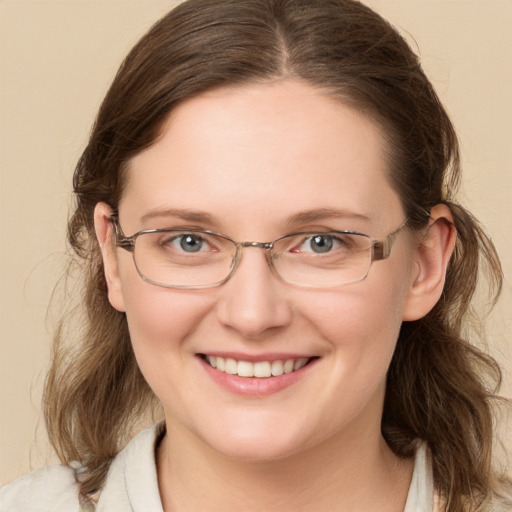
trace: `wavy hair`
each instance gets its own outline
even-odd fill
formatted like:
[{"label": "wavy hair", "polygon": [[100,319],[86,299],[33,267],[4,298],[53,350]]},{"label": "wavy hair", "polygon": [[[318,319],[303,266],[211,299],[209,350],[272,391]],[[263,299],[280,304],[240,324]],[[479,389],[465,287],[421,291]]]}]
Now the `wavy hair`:
[{"label": "wavy hair", "polygon": [[502,274],[494,246],[476,219],[454,200],[460,178],[459,151],[455,130],[413,51],[393,27],[372,10],[355,0],[193,0],[185,1],[154,25],[125,58],[102,104],[86,148],[77,165],[73,181],[76,204],[68,225],[68,238],[83,279],[81,300],[85,311],[78,339],[68,344],[63,322],[55,337],[52,363],[47,380],[44,401],[46,423],[52,445],[64,463],[80,459],[88,470],[79,483],[82,498],[100,488],[113,458],[156,401],[135,362],[125,316],[109,305],[100,250],[94,233],[93,209],[100,200],[116,209],[123,192],[127,162],[158,139],[163,122],[177,105],[212,88],[254,82],[266,82],[290,77],[318,87],[377,121],[387,139],[391,183],[401,199],[412,229],[421,229],[427,222],[426,212],[439,202],[450,206],[458,236],[441,300],[425,318],[403,324],[388,375],[381,432],[394,453],[401,457],[412,457],[416,437],[427,441],[432,453],[435,483],[446,503],[446,512],[488,511],[491,503],[506,493],[505,487],[512,484],[493,469],[493,420],[501,376],[499,366],[491,357],[470,343],[464,333],[479,273],[486,269],[494,301],[500,293]]}]

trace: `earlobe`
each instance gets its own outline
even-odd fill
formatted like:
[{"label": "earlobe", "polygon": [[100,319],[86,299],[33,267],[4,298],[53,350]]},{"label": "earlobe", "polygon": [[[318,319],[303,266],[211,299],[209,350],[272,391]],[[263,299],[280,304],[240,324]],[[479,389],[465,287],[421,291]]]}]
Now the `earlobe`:
[{"label": "earlobe", "polygon": [[116,251],[113,241],[112,210],[106,203],[99,202],[96,206],[94,212],[94,223],[96,236],[100,247],[108,291],[108,295],[109,301],[114,308],[121,312],[125,311],[122,289],[118,266]]},{"label": "earlobe", "polygon": [[404,321],[413,321],[424,317],[434,306],[438,301],[442,293],[449,261],[455,246],[456,232],[451,212],[446,205],[440,204],[432,208],[430,221],[425,233],[415,250],[416,266],[416,271],[412,278],[408,296],[404,306],[402,317]]}]

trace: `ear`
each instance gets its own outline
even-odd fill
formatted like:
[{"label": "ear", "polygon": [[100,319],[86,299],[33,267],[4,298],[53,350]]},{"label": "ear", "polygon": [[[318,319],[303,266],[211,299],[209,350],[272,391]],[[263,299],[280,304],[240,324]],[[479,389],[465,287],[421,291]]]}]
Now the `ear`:
[{"label": "ear", "polygon": [[101,202],[95,206],[94,215],[94,223],[96,235],[101,251],[106,281],[108,289],[108,295],[109,301],[114,308],[121,312],[125,311],[122,289],[118,266],[117,253],[114,242],[114,235],[112,221],[112,210],[110,206],[105,203]]},{"label": "ear", "polygon": [[456,230],[453,221],[453,217],[447,205],[439,204],[432,208],[429,223],[424,235],[415,249],[416,272],[412,277],[409,294],[404,305],[402,317],[404,321],[418,320],[428,314],[440,298],[443,290],[448,264],[455,246]]}]

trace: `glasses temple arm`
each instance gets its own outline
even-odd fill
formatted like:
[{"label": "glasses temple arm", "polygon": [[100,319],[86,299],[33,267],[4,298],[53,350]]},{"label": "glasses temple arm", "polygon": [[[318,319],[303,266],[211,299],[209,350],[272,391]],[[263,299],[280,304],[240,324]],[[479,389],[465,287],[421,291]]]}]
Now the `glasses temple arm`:
[{"label": "glasses temple arm", "polygon": [[135,242],[135,237],[126,237],[122,231],[118,221],[117,213],[113,213],[111,217],[111,222],[115,238],[115,245],[126,250],[130,252],[134,252]]}]

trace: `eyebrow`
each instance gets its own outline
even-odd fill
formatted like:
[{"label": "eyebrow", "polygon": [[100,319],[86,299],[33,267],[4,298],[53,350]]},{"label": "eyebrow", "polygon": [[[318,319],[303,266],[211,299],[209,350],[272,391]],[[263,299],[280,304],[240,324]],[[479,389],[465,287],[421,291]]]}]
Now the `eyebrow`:
[{"label": "eyebrow", "polygon": [[302,211],[290,216],[287,220],[287,224],[291,225],[315,222],[332,219],[355,219],[359,220],[370,221],[370,217],[364,214],[349,210],[324,208],[316,209]]},{"label": "eyebrow", "polygon": [[[285,224],[290,226],[315,222],[332,219],[354,219],[366,221],[372,220],[367,215],[349,210],[325,208],[307,210],[296,213],[287,218]],[[141,221],[147,221],[156,218],[178,218],[188,222],[204,224],[214,224],[214,217],[210,214],[206,212],[198,210],[166,208],[167,209],[158,209],[150,210],[141,217]]]},{"label": "eyebrow", "polygon": [[200,210],[180,209],[175,209],[171,208],[169,209],[160,209],[150,210],[141,217],[141,221],[145,221],[160,217],[163,218],[179,218],[188,222],[205,223],[213,223],[213,217],[208,213]]}]

